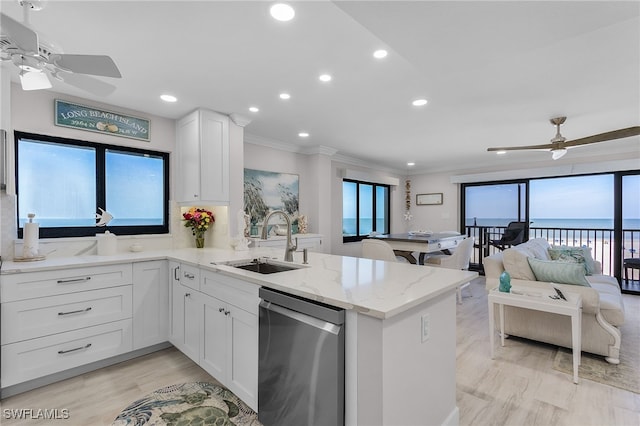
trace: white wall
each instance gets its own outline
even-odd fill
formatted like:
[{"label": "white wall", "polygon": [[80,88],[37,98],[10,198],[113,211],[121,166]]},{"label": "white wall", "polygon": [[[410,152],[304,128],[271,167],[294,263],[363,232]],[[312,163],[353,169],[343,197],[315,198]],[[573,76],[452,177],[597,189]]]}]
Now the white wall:
[{"label": "white wall", "polygon": [[[459,185],[451,183],[449,174],[440,173],[438,174],[427,174],[410,176],[406,179],[411,179],[411,211],[413,219],[407,222],[407,231],[412,230],[430,230],[435,232],[446,231],[459,231]],[[416,205],[416,195],[426,193],[443,193],[443,205]]]}]

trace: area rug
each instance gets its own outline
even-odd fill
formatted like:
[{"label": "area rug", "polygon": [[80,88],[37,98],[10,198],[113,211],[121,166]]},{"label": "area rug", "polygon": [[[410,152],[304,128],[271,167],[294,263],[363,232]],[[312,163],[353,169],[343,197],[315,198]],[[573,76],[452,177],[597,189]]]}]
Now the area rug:
[{"label": "area rug", "polygon": [[208,425],[260,426],[255,412],[225,387],[206,382],[196,382],[168,386],[158,390],[134,402],[122,411],[113,422],[112,426],[135,426],[142,425],[149,426]]},{"label": "area rug", "polygon": [[[607,363],[603,357],[582,352],[581,364],[579,368],[579,377],[619,388],[640,394],[640,319],[638,313],[638,300],[625,298],[625,323],[621,327],[622,338],[620,352],[620,364],[616,365]],[[569,349],[559,348],[556,354],[553,365],[554,369],[568,374],[573,375],[572,353]],[[639,299],[638,296],[631,296]]]}]

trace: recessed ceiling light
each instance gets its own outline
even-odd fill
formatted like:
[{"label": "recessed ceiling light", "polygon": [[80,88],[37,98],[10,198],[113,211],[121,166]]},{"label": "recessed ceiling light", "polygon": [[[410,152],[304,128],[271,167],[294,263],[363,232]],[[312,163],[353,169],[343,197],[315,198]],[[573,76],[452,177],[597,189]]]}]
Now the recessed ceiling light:
[{"label": "recessed ceiling light", "polygon": [[164,94],[160,96],[161,99],[166,102],[176,102],[177,100],[178,99],[174,96],[166,94]]},{"label": "recessed ceiling light", "polygon": [[413,107],[414,106],[423,106],[427,104],[429,102],[425,99],[417,99],[412,102]]},{"label": "recessed ceiling light", "polygon": [[295,14],[294,9],[290,5],[282,3],[278,3],[271,6],[270,11],[271,16],[275,19],[281,21],[289,21],[294,18]]},{"label": "recessed ceiling light", "polygon": [[305,132],[301,132],[297,135],[302,138],[306,138],[309,137],[309,133]]},{"label": "recessed ceiling light", "polygon": [[373,55],[375,58],[380,59],[385,58],[388,54],[388,52],[387,51],[383,49],[379,49],[374,52]]},{"label": "recessed ceiling light", "polygon": [[413,162],[409,162],[408,161],[407,166],[415,166],[415,163]]},{"label": "recessed ceiling light", "polygon": [[328,74],[323,74],[319,76],[319,80],[323,82],[328,82],[332,80],[332,76]]},{"label": "recessed ceiling light", "polygon": [[287,93],[281,93],[279,96],[281,99],[286,100],[290,99],[290,95]]},{"label": "recessed ceiling light", "polygon": [[495,152],[497,153],[495,154],[500,155],[504,155],[508,152],[505,150],[499,150]]},{"label": "recessed ceiling light", "polygon": [[252,112],[259,112],[259,108],[257,107],[251,106],[253,107],[249,107],[249,111]]}]

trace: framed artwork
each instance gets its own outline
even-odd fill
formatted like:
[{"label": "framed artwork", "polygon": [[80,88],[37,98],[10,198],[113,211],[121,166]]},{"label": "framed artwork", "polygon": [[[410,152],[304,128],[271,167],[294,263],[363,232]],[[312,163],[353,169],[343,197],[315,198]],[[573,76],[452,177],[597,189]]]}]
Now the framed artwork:
[{"label": "framed artwork", "polygon": [[443,193],[429,193],[425,194],[416,194],[416,205],[439,205],[443,204]]},{"label": "framed artwork", "polygon": [[[282,173],[250,169],[244,168],[244,207],[245,213],[250,215],[252,224],[261,224],[270,210],[283,210],[293,219],[297,218],[299,210],[299,176],[295,174]],[[274,223],[278,223],[275,218],[274,216]]]}]

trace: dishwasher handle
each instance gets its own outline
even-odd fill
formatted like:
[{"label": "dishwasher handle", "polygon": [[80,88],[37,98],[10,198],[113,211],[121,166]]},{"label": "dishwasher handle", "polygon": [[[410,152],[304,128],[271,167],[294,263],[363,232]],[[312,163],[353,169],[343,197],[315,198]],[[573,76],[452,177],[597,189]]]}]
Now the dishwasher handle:
[{"label": "dishwasher handle", "polygon": [[297,321],[302,322],[308,325],[325,331],[338,336],[342,327],[341,325],[337,325],[330,322],[326,321],[289,309],[265,300],[261,300],[259,305],[261,309],[277,313]]}]

